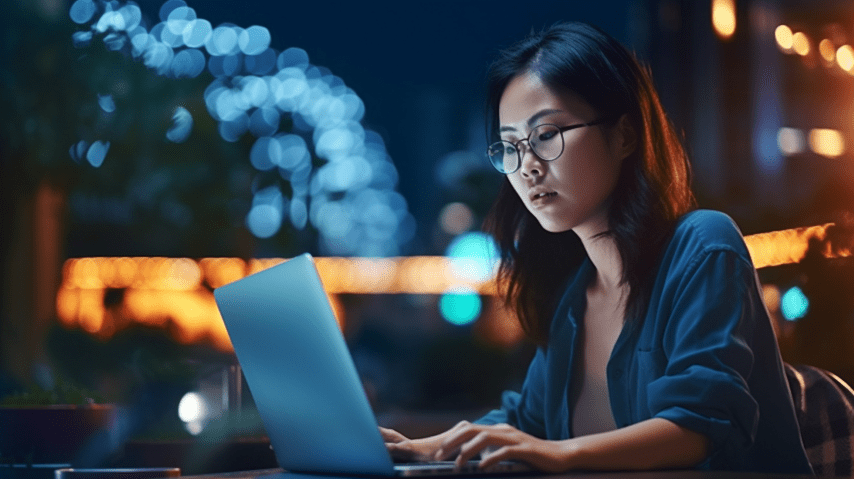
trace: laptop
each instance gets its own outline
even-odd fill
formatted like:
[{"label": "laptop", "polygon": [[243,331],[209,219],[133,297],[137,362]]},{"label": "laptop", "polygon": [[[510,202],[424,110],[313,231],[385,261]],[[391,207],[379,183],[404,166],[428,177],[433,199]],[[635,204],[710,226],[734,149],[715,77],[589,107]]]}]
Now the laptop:
[{"label": "laptop", "polygon": [[[395,464],[386,448],[373,412],[311,256],[304,254],[214,290],[215,299],[279,465],[290,473],[375,476],[406,476],[468,474],[480,473],[475,460],[460,470],[453,469],[453,462]],[[529,467],[521,463],[508,462],[489,470],[489,474],[531,471]]]}]

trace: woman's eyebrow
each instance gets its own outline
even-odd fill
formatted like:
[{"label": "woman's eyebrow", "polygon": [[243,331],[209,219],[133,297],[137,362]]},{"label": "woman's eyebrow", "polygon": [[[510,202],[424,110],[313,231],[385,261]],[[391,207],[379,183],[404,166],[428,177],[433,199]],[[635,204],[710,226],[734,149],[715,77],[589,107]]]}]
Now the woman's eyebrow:
[{"label": "woman's eyebrow", "polygon": [[[528,127],[532,127],[543,117],[551,114],[558,113],[562,113],[562,110],[556,109],[546,109],[538,112],[530,117],[527,121]],[[516,131],[515,127],[507,125],[508,126],[501,126],[498,132]]]}]

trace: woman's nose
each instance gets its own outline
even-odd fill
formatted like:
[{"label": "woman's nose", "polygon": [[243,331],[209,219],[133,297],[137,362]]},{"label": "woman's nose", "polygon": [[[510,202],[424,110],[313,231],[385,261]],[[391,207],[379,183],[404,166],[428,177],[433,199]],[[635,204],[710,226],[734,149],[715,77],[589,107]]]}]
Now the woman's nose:
[{"label": "woman's nose", "polygon": [[538,176],[542,176],[544,172],[544,162],[535,154],[530,145],[526,145],[526,148],[519,150],[521,164],[520,171],[523,177]]}]

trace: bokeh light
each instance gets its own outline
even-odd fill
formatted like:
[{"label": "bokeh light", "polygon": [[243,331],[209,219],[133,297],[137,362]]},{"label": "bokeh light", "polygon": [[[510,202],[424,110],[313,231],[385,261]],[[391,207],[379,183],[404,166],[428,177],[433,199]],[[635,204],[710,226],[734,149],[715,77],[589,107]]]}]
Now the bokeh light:
[{"label": "bokeh light", "polygon": [[775,37],[778,47],[782,50],[787,53],[791,51],[793,46],[793,33],[790,27],[786,25],[779,25],[775,30]]},{"label": "bokeh light", "polygon": [[454,202],[446,205],[441,211],[439,215],[439,222],[441,227],[444,232],[454,235],[460,234],[468,230],[472,227],[474,219],[474,215],[470,207],[462,203]]},{"label": "bokeh light", "polygon": [[795,128],[783,127],[778,132],[777,139],[778,147],[781,153],[788,156],[803,153],[806,149],[806,139],[803,131]]},{"label": "bokeh light", "polygon": [[809,145],[812,151],[820,155],[832,158],[841,156],[845,151],[845,142],[841,132],[833,129],[813,129],[809,131],[808,140]]},{"label": "bokeh light", "polygon": [[212,33],[205,43],[205,47],[209,53],[214,56],[234,55],[238,50],[238,28],[228,25],[222,25],[215,28]]},{"label": "bokeh light", "polygon": [[179,403],[178,414],[180,419],[184,422],[198,421],[204,418],[206,414],[207,406],[206,402],[203,396],[196,392],[187,392],[182,398]]},{"label": "bokeh light", "polygon": [[188,5],[182,0],[167,0],[161,7],[159,11],[159,17],[161,21],[167,21],[171,12],[178,8],[185,7]]},{"label": "bokeh light", "polygon": [[89,147],[88,143],[84,139],[72,145],[69,151],[70,156],[74,161],[79,163],[83,159],[84,159]]},{"label": "bokeh light", "polygon": [[104,112],[108,113],[112,113],[116,111],[116,106],[112,95],[98,95],[98,101],[99,105]]},{"label": "bokeh light", "polygon": [[712,22],[715,30],[719,37],[723,39],[728,39],[732,37],[736,29],[736,21],[735,0],[713,0],[712,5]]},{"label": "bokeh light", "polygon": [[819,44],[819,52],[822,57],[827,64],[832,63],[835,59],[836,49],[832,41],[828,39],[823,39]]},{"label": "bokeh light", "polygon": [[106,141],[95,141],[89,148],[86,154],[86,159],[92,166],[97,168],[102,165],[109,150],[110,142]]},{"label": "bokeh light", "polygon": [[257,55],[262,53],[270,46],[271,38],[270,32],[267,28],[260,26],[253,26],[240,32],[238,39],[238,44],[242,52],[247,55]]},{"label": "bokeh light", "polygon": [[182,143],[188,138],[192,130],[193,124],[193,119],[191,114],[185,107],[177,107],[172,118],[172,125],[169,129],[166,134],[168,140],[175,143]]},{"label": "bokeh light", "polygon": [[458,276],[471,281],[486,281],[493,276],[499,260],[498,248],[493,238],[488,234],[480,232],[470,232],[456,237],[449,245],[445,255],[451,258],[454,271]]},{"label": "bokeh light", "polygon": [[811,49],[809,37],[803,32],[797,32],[793,34],[792,41],[792,50],[799,55],[804,56],[808,55]]},{"label": "bokeh light", "polygon": [[97,10],[97,6],[93,0],[77,0],[72,5],[70,9],[70,17],[75,23],[82,24],[89,22],[93,17]]},{"label": "bokeh light", "polygon": [[854,67],[854,49],[849,45],[844,45],[837,49],[836,54],[836,60],[839,66],[844,70],[850,72]]},{"label": "bokeh light", "polygon": [[171,65],[171,76],[175,78],[194,78],[201,74],[204,70],[206,65],[206,61],[203,53],[196,49],[184,49],[179,52],[172,58]]},{"label": "bokeh light", "polygon": [[783,295],[780,302],[780,310],[786,320],[793,321],[803,318],[808,313],[809,307],[809,300],[800,288],[796,286],[786,291]]},{"label": "bokeh light", "polygon": [[448,322],[455,325],[460,326],[468,325],[475,321],[480,315],[482,310],[482,302],[480,296],[473,290],[466,288],[460,288],[444,293],[439,300],[439,307],[442,317]]},{"label": "bokeh light", "polygon": [[[90,43],[94,32],[107,34],[102,38],[109,49],[125,52],[155,73],[171,78],[196,78],[206,69],[215,77],[203,94],[207,111],[218,123],[217,130],[225,142],[236,142],[248,134],[255,137],[248,161],[259,173],[278,169],[280,182],[290,182],[290,198],[283,196],[284,183],[271,186],[279,190],[277,200],[260,199],[257,192],[245,224],[258,238],[269,238],[280,230],[285,220],[298,230],[310,224],[318,229],[321,254],[384,256],[400,254],[401,248],[415,236],[415,222],[403,197],[395,191],[399,178],[381,137],[361,124],[366,108],[358,95],[328,69],[311,64],[307,52],[294,46],[279,52],[273,48],[271,32],[261,24],[243,28],[226,22],[215,27],[182,0],[167,0],[158,11],[159,22],[149,29],[137,4],[98,0],[76,0],[68,11],[73,21],[81,25],[90,24],[90,31],[74,33],[74,44],[82,48]],[[193,128],[193,117],[185,107],[176,108],[165,138],[178,144],[187,140]],[[104,141],[91,143],[79,142],[69,148],[70,157],[79,162],[84,158],[97,167],[103,162],[110,144]],[[108,113],[116,109],[111,97],[99,98],[101,109]],[[282,125],[291,125],[291,131],[281,131]],[[333,214],[334,222],[324,214]]]},{"label": "bokeh light", "polygon": [[204,423],[209,413],[209,406],[204,396],[197,392],[188,392],[182,398],[179,403],[178,410],[178,417],[185,423],[185,427],[188,432],[194,436],[200,434],[204,428]]},{"label": "bokeh light", "polygon": [[275,187],[269,187],[255,193],[252,206],[247,216],[246,223],[250,231],[256,236],[260,238],[267,238],[272,236],[280,229],[283,218],[283,213],[285,208],[284,199],[279,189]]}]

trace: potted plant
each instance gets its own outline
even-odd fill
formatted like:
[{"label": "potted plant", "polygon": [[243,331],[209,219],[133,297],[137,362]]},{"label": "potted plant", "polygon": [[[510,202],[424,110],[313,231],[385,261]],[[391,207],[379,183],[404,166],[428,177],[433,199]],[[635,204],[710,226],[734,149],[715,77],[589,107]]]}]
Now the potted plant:
[{"label": "potted plant", "polygon": [[86,467],[94,465],[109,453],[109,439],[116,422],[116,410],[114,405],[100,403],[96,395],[82,388],[66,383],[57,383],[55,387],[50,389],[34,386],[24,391],[7,396],[0,401],[0,457],[4,463],[23,464],[67,464]]}]

